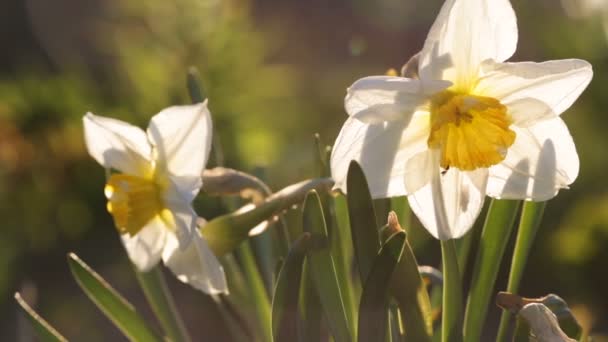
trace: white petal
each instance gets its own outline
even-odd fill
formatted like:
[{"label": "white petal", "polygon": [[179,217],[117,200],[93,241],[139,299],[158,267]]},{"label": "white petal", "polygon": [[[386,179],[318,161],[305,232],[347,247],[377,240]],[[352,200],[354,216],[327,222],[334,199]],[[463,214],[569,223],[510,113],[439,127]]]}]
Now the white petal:
[{"label": "white petal", "polygon": [[98,116],[88,112],[83,118],[85,141],[88,152],[99,164],[106,168],[112,168],[124,173],[135,175],[139,175],[146,172],[149,169],[150,147],[144,132],[139,128],[119,120]]},{"label": "white petal", "polygon": [[202,237],[198,231],[193,237],[193,242],[189,247],[184,250],[180,250],[178,240],[174,234],[167,234],[167,243],[162,256],[164,263],[174,274],[179,280],[192,286],[208,294],[228,294],[228,288],[223,268],[208,246],[207,242]]},{"label": "white petal", "polygon": [[372,76],[357,80],[348,90],[345,100],[345,108],[348,114],[357,119],[363,122],[372,124],[386,121],[403,120],[408,121],[415,111],[417,107],[426,103],[429,96],[449,87],[452,83],[444,81],[432,81],[424,83],[420,80],[400,77],[386,76]]},{"label": "white petal", "polygon": [[558,116],[557,118],[540,122],[526,129],[515,128],[516,140],[509,150],[503,162],[490,168],[490,177],[488,183],[487,194],[492,197],[511,199],[523,199],[541,201],[549,199],[555,196],[561,188],[567,188],[577,177],[579,170],[579,160],[573,140],[564,122]]},{"label": "white petal", "polygon": [[513,63],[494,63],[490,62],[484,63],[483,74],[476,88],[475,93],[496,98],[504,103],[525,98],[532,98],[543,102],[551,108],[555,114],[559,115],[569,108],[591,81],[593,74],[591,65],[583,60],[570,59],[566,60],[559,60],[540,63],[529,62]]},{"label": "white petal", "polygon": [[346,179],[349,165],[352,160],[357,161],[361,166],[366,176],[372,196],[376,198],[399,196],[407,194],[404,178],[406,162],[417,153],[427,149],[427,142],[429,126],[429,113],[418,112],[407,125],[402,121],[372,125],[363,123],[351,117],[345,122],[332,150],[331,161],[331,171],[336,187],[346,192]]},{"label": "white petal", "polygon": [[430,150],[426,150],[417,154],[408,160],[406,164],[406,168],[404,177],[405,187],[408,193],[414,193],[430,182],[433,174],[436,170],[437,166],[437,160],[433,157],[434,153]]},{"label": "white petal", "polygon": [[[211,115],[207,107],[207,101],[196,105],[170,107],[162,111],[151,119],[148,129],[148,137],[155,150],[159,167],[166,169],[170,175],[181,177],[192,178],[200,177],[206,164],[211,147],[212,137],[212,126]],[[202,183],[190,182],[185,182],[195,188],[185,189],[179,189],[183,192],[196,192]]]},{"label": "white petal", "polygon": [[516,100],[503,104],[508,107],[508,114],[510,115],[514,125],[523,128],[531,126],[544,120],[556,118],[556,115],[548,105],[539,100],[531,98],[524,98]]},{"label": "white petal", "polygon": [[136,266],[139,271],[144,272],[148,271],[159,262],[165,243],[168,230],[164,223],[160,219],[156,218],[150,221],[145,227],[134,236],[127,234],[121,235],[122,242],[132,263]]},{"label": "white petal", "polygon": [[185,201],[174,191],[165,193],[164,202],[165,206],[170,210],[173,217],[173,222],[175,225],[173,228],[177,237],[181,249],[184,250],[189,246],[195,231],[198,231],[197,219],[198,217],[191,204]]},{"label": "white petal", "polygon": [[419,74],[422,79],[438,79],[449,80],[455,83],[457,87],[467,87],[472,85],[477,77],[479,65],[485,60],[490,59],[502,62],[512,56],[516,49],[518,32],[515,14],[509,0],[447,0],[444,4],[426,39],[419,61]]},{"label": "white petal", "polygon": [[463,172],[451,167],[444,175],[439,175],[439,167],[437,167],[432,181],[416,192],[408,196],[409,205],[418,218],[431,235],[441,240],[454,239],[463,236],[472,226],[476,220],[483,206],[487,176],[487,169],[480,169],[470,172]]}]

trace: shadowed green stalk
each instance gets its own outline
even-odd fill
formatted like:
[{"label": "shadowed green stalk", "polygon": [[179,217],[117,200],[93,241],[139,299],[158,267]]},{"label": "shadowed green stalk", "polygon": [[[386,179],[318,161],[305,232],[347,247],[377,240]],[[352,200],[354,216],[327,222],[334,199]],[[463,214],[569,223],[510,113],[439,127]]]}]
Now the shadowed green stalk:
[{"label": "shadowed green stalk", "polygon": [[144,273],[136,270],[137,279],[144,293],[147,300],[160,323],[164,331],[171,340],[176,342],[181,341],[191,341],[182,319],[176,307],[175,303],[166,283],[164,276],[160,267],[157,265],[149,271]]},{"label": "shadowed green stalk", "polygon": [[492,295],[496,279],[504,253],[512,231],[520,203],[519,201],[493,199],[491,203],[484,225],[476,257],[472,280],[466,307],[464,327],[464,336],[467,341],[479,341],[480,339],[488,309],[488,304]]},{"label": "shadowed green stalk", "polygon": [[458,259],[459,269],[462,276],[464,276],[466,272],[467,262],[469,259],[470,252],[473,239],[476,234],[476,230],[477,229],[473,228],[466,234],[461,238],[455,241]]},{"label": "shadowed green stalk", "polygon": [[[546,202],[525,202],[523,208],[518,230],[508,282],[507,291],[511,293],[517,293],[520,284],[524,269],[532,244],[534,240],[546,206]],[[506,341],[507,332],[510,315],[509,311],[503,311],[501,318],[496,342]]]},{"label": "shadowed green stalk", "polygon": [[455,247],[454,240],[446,240],[441,242],[442,259],[444,283],[443,289],[442,320],[442,342],[458,342],[462,341],[462,288],[457,256]]}]

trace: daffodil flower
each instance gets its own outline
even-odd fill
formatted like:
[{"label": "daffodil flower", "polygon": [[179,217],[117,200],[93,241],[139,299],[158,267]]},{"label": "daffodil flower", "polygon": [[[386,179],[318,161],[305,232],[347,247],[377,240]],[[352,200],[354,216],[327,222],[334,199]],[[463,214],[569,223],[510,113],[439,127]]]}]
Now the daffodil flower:
[{"label": "daffodil flower", "polygon": [[228,293],[224,270],[198,230],[197,216],[191,204],[201,188],[201,173],[205,167],[211,146],[212,130],[211,116],[206,102],[197,105],[171,107],[163,110],[152,118],[146,133],[137,127],[121,121],[88,113],[83,118],[86,145],[89,153],[103,168],[115,170],[108,179],[104,191],[108,200],[107,209],[113,218],[129,257],[140,271],[145,272],[162,260],[179,280],[209,294]]},{"label": "daffodil flower", "polygon": [[345,191],[347,169],[351,160],[358,161],[366,174],[372,195],[376,198],[407,195],[411,208],[432,235],[442,240],[460,237],[470,229],[481,209],[486,195],[496,198],[542,201],[551,198],[574,181],[579,171],[579,160],[571,135],[559,115],[571,106],[592,79],[592,66],[584,60],[570,59],[539,63],[529,62],[514,63],[504,62],[515,53],[518,35],[515,15],[509,0],[448,0],[444,4],[429,33],[419,57],[416,77],[373,76],[360,79],[349,88],[345,100],[345,108],[350,117],[343,126],[332,151],[331,170],[337,187]]}]

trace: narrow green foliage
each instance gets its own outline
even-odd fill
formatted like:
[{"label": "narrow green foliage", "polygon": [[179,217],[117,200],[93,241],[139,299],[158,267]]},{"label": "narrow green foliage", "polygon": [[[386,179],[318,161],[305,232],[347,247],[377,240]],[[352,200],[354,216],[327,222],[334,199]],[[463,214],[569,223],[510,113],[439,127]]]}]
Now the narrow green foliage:
[{"label": "narrow green foliage", "polygon": [[314,179],[305,181],[291,185],[268,197],[263,203],[251,210],[245,211],[238,211],[217,217],[206,224],[202,230],[202,234],[216,255],[222,255],[233,250],[249,237],[249,231],[262,222],[288,209],[292,206],[300,203],[308,192],[313,189],[320,191],[328,191],[333,184],[333,180],[324,178],[322,179]]},{"label": "narrow green foliage", "polygon": [[402,255],[390,280],[390,293],[398,303],[402,319],[401,323],[404,327],[405,335],[408,340],[421,342],[430,341],[433,333],[432,320],[432,311],[429,296],[425,284],[421,277],[416,259],[412,250],[407,240],[405,240]]},{"label": "narrow green foliage", "polygon": [[148,302],[161,325],[166,335],[173,341],[190,341],[190,338],[167,285],[163,274],[161,268],[157,265],[149,271],[144,273],[135,270],[136,276]]},{"label": "narrow green foliage", "polygon": [[223,295],[216,295],[212,297],[220,314],[229,330],[234,342],[247,342],[255,340],[253,333],[248,327],[245,319],[235,306],[231,302],[227,300],[227,296]]},{"label": "narrow green foliage", "polygon": [[254,304],[255,316],[255,320],[263,341],[270,341],[272,337],[271,309],[271,305],[269,295],[265,288],[263,280],[258,268],[253,252],[249,243],[245,242],[238,247],[236,251],[238,257],[242,264],[242,269],[249,288],[249,292],[248,295],[251,296]]},{"label": "narrow green foliage", "polygon": [[45,320],[32,309],[23,299],[19,293],[15,293],[15,299],[32,325],[34,331],[41,342],[67,342],[67,339],[64,337]]},{"label": "narrow green foliage", "polygon": [[304,262],[302,272],[301,288],[300,289],[298,312],[300,318],[298,328],[298,341],[304,342],[311,341],[321,341],[321,321],[323,314],[323,310],[311,274],[310,268],[308,262]]},{"label": "narrow green foliage", "polygon": [[365,282],[370,271],[372,263],[376,256],[380,247],[380,244],[376,222],[376,216],[371,196],[365,176],[362,169],[357,162],[353,161],[349,166],[347,178],[347,195],[348,211],[354,250],[361,282]]},{"label": "narrow green foliage", "polygon": [[310,272],[325,315],[328,321],[328,325],[336,342],[343,342],[352,341],[349,329],[350,325],[345,310],[342,293],[337,278],[335,264],[329,248],[329,244],[325,220],[320,201],[316,191],[312,190],[306,197],[303,212],[303,225],[304,231],[312,234],[314,238],[323,241],[326,245],[322,248],[317,249],[310,251],[307,257],[307,262],[310,268]]},{"label": "narrow green foliage", "polygon": [[297,321],[298,303],[303,264],[306,254],[310,247],[310,233],[304,233],[301,237],[296,240],[289,252],[278,275],[272,303],[272,330],[273,340],[279,342],[285,341],[291,342],[293,337],[297,335]]},{"label": "narrow green foliage", "polygon": [[[526,262],[541,221],[546,206],[546,202],[531,202],[524,202],[515,245],[511,265],[507,287],[507,291],[513,293],[517,293],[519,288]],[[500,322],[497,338],[497,342],[502,342],[506,340],[508,326],[511,315],[508,311],[503,311]]]},{"label": "narrow green foliage", "polygon": [[459,342],[463,340],[462,331],[462,305],[463,305],[461,277],[459,271],[455,246],[453,240],[441,241],[442,260],[444,281],[443,285],[442,316],[442,342]]},{"label": "narrow green foliage", "polygon": [[464,327],[465,340],[476,341],[480,339],[485,320],[496,279],[507,244],[511,235],[517,213],[520,205],[520,201],[493,199],[488,210],[481,237],[476,258],[471,285],[467,302]]},{"label": "narrow green foliage", "polygon": [[68,254],[68,263],[73,276],[79,285],[86,294],[97,306],[114,324],[118,328],[122,331],[127,338],[134,341],[163,341],[153,331],[137,312],[135,308],[119,294],[103,279],[73,253]]},{"label": "narrow green foliage", "polygon": [[359,309],[358,332],[358,342],[375,341],[384,341],[386,336],[389,309],[388,305],[389,297],[388,291],[390,280],[403,252],[406,237],[405,232],[399,232],[389,238],[373,261],[372,266],[363,287]]}]

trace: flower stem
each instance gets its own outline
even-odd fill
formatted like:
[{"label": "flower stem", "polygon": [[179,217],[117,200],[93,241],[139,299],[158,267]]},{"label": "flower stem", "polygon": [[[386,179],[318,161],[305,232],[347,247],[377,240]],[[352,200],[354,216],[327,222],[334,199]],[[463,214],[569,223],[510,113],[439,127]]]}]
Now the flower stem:
[{"label": "flower stem", "polygon": [[166,283],[161,268],[157,265],[149,271],[144,273],[136,270],[137,279],[144,293],[146,298],[163,329],[171,341],[178,342],[189,342],[191,339],[187,331]]},{"label": "flower stem", "polygon": [[[546,206],[546,202],[525,202],[523,208],[514,250],[508,282],[507,291],[513,293],[517,293],[521,280],[526,262],[533,242],[537,232]],[[507,330],[510,317],[510,312],[503,311],[501,318],[496,342],[506,341]]]},{"label": "flower stem", "polygon": [[446,240],[441,242],[442,259],[444,283],[443,288],[442,321],[442,342],[458,342],[462,341],[462,295],[461,280],[454,240]]},{"label": "flower stem", "polygon": [[464,326],[464,336],[467,341],[481,341],[481,335],[488,309],[488,305],[493,292],[500,265],[515,222],[516,215],[520,205],[520,201],[494,199],[491,203],[484,225],[476,257],[471,285],[466,307]]}]

